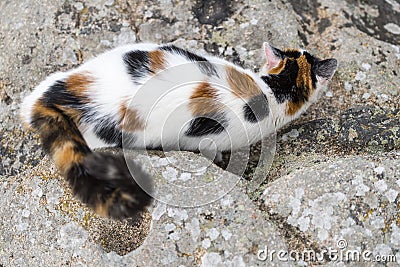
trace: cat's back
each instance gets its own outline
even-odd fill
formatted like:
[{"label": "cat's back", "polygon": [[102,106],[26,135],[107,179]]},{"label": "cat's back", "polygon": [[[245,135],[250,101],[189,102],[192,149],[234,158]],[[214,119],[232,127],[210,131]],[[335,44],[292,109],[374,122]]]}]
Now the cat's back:
[{"label": "cat's back", "polygon": [[[95,147],[99,138],[109,144],[121,144],[121,130],[133,132],[136,147],[158,147],[161,142],[161,135],[166,138],[172,147],[176,146],[177,135],[187,132],[186,147],[192,149],[193,140],[204,135],[220,133],[223,127],[216,127],[213,118],[205,122],[203,117],[222,118],[226,128],[234,128],[243,118],[242,112],[246,100],[262,95],[262,87],[254,74],[220,58],[186,50],[171,44],[160,45],[148,43],[140,43],[118,47],[103,53],[89,60],[77,68],[67,72],[53,75],[38,87],[43,88],[29,102],[34,103],[45,91],[56,97],[48,99],[54,102],[61,95],[68,95],[69,101],[64,105],[79,112],[80,122],[78,126],[85,136],[95,136],[95,142],[89,142],[90,147]],[[211,127],[208,131],[196,129],[199,121]],[[128,113],[129,121],[123,122]],[[142,135],[146,129],[146,138]],[[122,126],[130,124],[128,128]]]}]

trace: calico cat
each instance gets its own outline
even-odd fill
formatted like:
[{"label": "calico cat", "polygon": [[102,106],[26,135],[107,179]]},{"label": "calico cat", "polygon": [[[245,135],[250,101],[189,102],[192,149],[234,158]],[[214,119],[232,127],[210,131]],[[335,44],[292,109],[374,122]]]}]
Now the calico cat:
[{"label": "calico cat", "polygon": [[[173,45],[139,44],[128,45],[106,52],[70,71],[51,75],[36,87],[32,93],[23,101],[21,114],[24,122],[40,135],[43,148],[51,157],[59,170],[69,183],[75,195],[100,215],[116,218],[130,217],[150,204],[151,197],[134,182],[137,176],[150,182],[151,178],[140,166],[134,165],[133,180],[123,157],[91,151],[95,147],[127,145],[131,148],[144,149],[164,148],[196,151],[202,140],[207,139],[220,151],[235,149],[252,144],[296,118],[314,102],[337,70],[337,61],[333,59],[322,60],[303,50],[293,49],[280,50],[265,42],[263,49],[266,61],[258,75],[217,57],[196,54]],[[123,133],[129,136],[128,141],[123,141]]]}]

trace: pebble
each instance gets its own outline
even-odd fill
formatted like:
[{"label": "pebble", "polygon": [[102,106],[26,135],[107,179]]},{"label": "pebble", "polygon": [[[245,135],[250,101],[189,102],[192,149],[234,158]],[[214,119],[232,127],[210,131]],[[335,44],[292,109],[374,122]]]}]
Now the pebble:
[{"label": "pebble", "polygon": [[21,215],[23,216],[21,217],[28,218],[30,215],[30,211],[26,209],[23,210]]},{"label": "pebble", "polygon": [[176,229],[176,228],[175,224],[171,223],[170,223],[166,225],[165,226],[165,231],[169,232],[175,229]]},{"label": "pebble", "polygon": [[254,18],[252,19],[251,19],[250,23],[253,25],[257,25],[258,21],[258,20]]},{"label": "pebble", "polygon": [[397,59],[400,59],[400,47],[395,45],[392,45],[392,47],[395,51],[395,56],[396,54]]},{"label": "pebble", "polygon": [[362,97],[363,99],[367,100],[371,95],[368,93],[364,93]]},{"label": "pebble", "polygon": [[229,55],[229,56],[233,55],[233,48],[231,47],[227,47],[227,49],[225,51],[225,55]]},{"label": "pebble", "polygon": [[201,259],[202,261],[201,267],[218,266],[219,266],[222,264],[222,260],[221,256],[218,253],[212,252],[208,253],[205,253]]},{"label": "pebble", "polygon": [[395,201],[398,195],[398,192],[396,190],[390,189],[385,193],[385,195],[386,197],[390,203],[396,202]]},{"label": "pebble", "polygon": [[221,234],[226,241],[230,239],[232,235],[232,234],[229,230],[223,229],[221,232]]},{"label": "pebble", "polygon": [[79,2],[75,2],[77,3],[74,3],[74,7],[75,7],[77,11],[81,11],[85,8],[84,7],[83,3]]},{"label": "pebble", "polygon": [[193,217],[190,223],[186,223],[185,227],[188,231],[189,230],[191,236],[194,241],[198,241],[197,240],[199,236],[201,231],[200,228],[199,219]]},{"label": "pebble", "polygon": [[145,18],[151,18],[153,16],[153,12],[148,10],[146,12],[145,10],[144,17]]},{"label": "pebble", "polygon": [[346,91],[350,91],[352,89],[352,85],[348,82],[345,82],[344,85]]},{"label": "pebble", "polygon": [[285,142],[289,140],[289,138],[296,139],[300,134],[298,130],[296,129],[292,129],[291,131],[287,133],[282,135],[281,140]]},{"label": "pebble", "polygon": [[388,101],[390,97],[386,94],[382,94],[380,95],[382,100],[384,101]]},{"label": "pebble", "polygon": [[132,43],[136,42],[136,34],[128,27],[122,27],[120,31],[121,31],[119,35],[113,38],[114,44],[116,46],[118,46]]},{"label": "pebble", "polygon": [[158,202],[156,207],[153,210],[152,214],[152,218],[155,220],[159,220],[166,212],[166,204],[159,202]]},{"label": "pebble", "polygon": [[108,0],[105,2],[105,6],[112,6],[114,4],[115,0]]},{"label": "pebble", "polygon": [[16,227],[19,232],[21,232],[27,230],[27,229],[29,226],[29,224],[27,223],[19,223],[21,224],[17,224]]},{"label": "pebble", "polygon": [[41,188],[39,187],[35,189],[34,189],[31,194],[33,194],[31,195],[39,198],[43,196],[43,192]]},{"label": "pebble", "polygon": [[107,47],[111,47],[111,42],[108,40],[101,40],[100,43],[101,46],[109,48]]},{"label": "pebble", "polygon": [[171,240],[178,241],[180,238],[179,234],[176,232],[174,232],[168,235]]},{"label": "pebble", "polygon": [[57,235],[57,244],[58,244],[60,248],[71,251],[73,256],[79,256],[83,252],[82,247],[86,241],[88,236],[88,233],[80,226],[72,222],[62,225]]},{"label": "pebble", "polygon": [[396,24],[392,23],[387,23],[389,24],[384,25],[384,28],[388,31],[393,34],[398,35],[400,34],[400,26]]},{"label": "pebble", "polygon": [[296,138],[299,137],[300,134],[298,130],[296,129],[292,129],[288,134],[288,136],[292,138]]},{"label": "pebble", "polygon": [[182,173],[179,178],[179,180],[184,181],[184,182],[190,180],[192,177],[191,173],[185,173],[187,172],[183,173]]},{"label": "pebble", "polygon": [[235,20],[231,18],[227,19],[229,20],[226,20],[225,24],[228,26],[234,26],[235,24]]},{"label": "pebble", "polygon": [[363,63],[362,66],[362,68],[366,70],[367,71],[371,69],[371,65],[368,63]]},{"label": "pebble", "polygon": [[355,77],[356,80],[361,81],[365,79],[366,78],[366,74],[364,72],[360,71],[358,72],[357,73]]},{"label": "pebble", "polygon": [[371,223],[370,221],[371,226],[372,226],[376,229],[381,229],[385,226],[385,222],[384,218],[383,218],[379,216],[374,219],[371,219]]},{"label": "pebble", "polygon": [[243,28],[241,29],[246,28],[250,25],[249,22],[245,22],[245,23],[240,24],[240,28]]},{"label": "pebble", "polygon": [[74,50],[70,47],[65,47],[65,49],[63,51],[63,56],[62,54],[63,59],[62,59],[64,63],[76,64],[78,63],[78,59],[77,58]]},{"label": "pebble", "polygon": [[392,226],[392,232],[393,230],[391,237],[391,241],[390,239],[391,243],[392,243],[397,246],[400,246],[400,230],[398,226],[397,227],[396,223],[392,223],[391,228]]},{"label": "pebble", "polygon": [[385,181],[383,180],[378,180],[378,181],[374,183],[374,186],[376,190],[380,193],[384,193],[387,189],[388,187]]},{"label": "pebble", "polygon": [[218,230],[216,228],[212,228],[208,230],[207,231],[207,236],[210,237],[211,241],[213,241],[217,239],[220,234]]},{"label": "pebble", "polygon": [[205,238],[202,242],[202,246],[204,249],[208,249],[211,245],[211,242],[209,238]]},{"label": "pebble", "polygon": [[400,12],[400,3],[398,2],[396,1],[398,0],[384,0],[391,5],[394,11],[399,12]]},{"label": "pebble", "polygon": [[377,166],[379,167],[374,168],[374,172],[378,174],[379,175],[383,174],[383,173],[385,170],[386,169],[382,166]]},{"label": "pebble", "polygon": [[174,168],[170,167],[167,167],[165,171],[162,172],[162,175],[167,181],[172,182],[176,180],[177,180],[178,171]]}]

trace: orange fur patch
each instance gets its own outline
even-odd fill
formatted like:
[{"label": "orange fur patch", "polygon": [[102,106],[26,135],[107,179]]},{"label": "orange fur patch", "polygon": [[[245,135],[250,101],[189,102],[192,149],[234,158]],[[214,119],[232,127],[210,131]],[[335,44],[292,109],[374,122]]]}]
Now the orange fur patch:
[{"label": "orange fur patch", "polygon": [[[307,60],[304,54],[298,58],[296,60],[299,68],[298,73],[296,80],[296,85],[299,90],[302,90],[305,97],[308,98],[313,91],[314,91],[311,74],[311,65]],[[287,104],[286,110],[286,114],[291,116],[298,112],[304,104],[304,101],[296,102],[289,101]]]},{"label": "orange fur patch", "polygon": [[37,100],[33,107],[32,112],[32,114],[36,114],[41,116],[42,117],[49,117],[58,121],[63,120],[63,119],[62,115],[58,112],[54,110],[44,106],[40,100],[41,99]]},{"label": "orange fur patch", "polygon": [[311,92],[309,91],[313,90],[311,74],[311,66],[304,55],[303,55],[296,59],[299,67],[298,76],[297,74],[296,84],[298,88],[302,88],[309,89],[306,91]]},{"label": "orange fur patch", "polygon": [[[97,201],[101,202],[97,204],[96,204],[94,209],[97,214],[103,217],[108,217],[109,213],[110,204],[109,203],[109,198],[106,203],[103,203],[98,200]],[[111,199],[112,200],[112,197]]]},{"label": "orange fur patch", "polygon": [[75,145],[73,142],[64,140],[63,143],[59,144],[57,142],[52,145],[52,157],[57,167],[60,171],[60,172],[64,174],[68,171],[72,164],[76,163],[80,163],[83,159],[84,155],[80,153],[75,150]]},{"label": "orange fur patch", "polygon": [[123,103],[120,107],[120,128],[126,131],[133,132],[137,131],[144,130],[145,126],[145,122],[140,118],[138,111],[127,107],[126,103]]},{"label": "orange fur patch", "polygon": [[160,71],[165,69],[166,63],[165,56],[163,52],[159,50],[154,50],[156,51],[151,51],[149,52],[150,64],[150,69],[156,73]]},{"label": "orange fur patch", "polygon": [[94,80],[90,75],[90,73],[86,72],[82,73],[76,73],[71,75],[67,78],[66,83],[67,90],[68,90],[74,95],[82,97],[85,97],[86,93],[86,92],[90,86],[94,81]]},{"label": "orange fur patch", "polygon": [[287,58],[283,59],[285,60],[281,60],[277,66],[268,71],[268,74],[277,74],[281,73],[285,66],[287,61]]},{"label": "orange fur patch", "polygon": [[290,115],[291,116],[295,114],[296,112],[300,110],[304,103],[305,102],[299,102],[297,103],[290,101],[287,103],[286,110],[286,115]]},{"label": "orange fur patch", "polygon": [[262,91],[252,77],[247,74],[243,73],[239,71],[235,68],[230,66],[226,66],[226,75],[228,83],[232,91],[237,97],[244,98],[250,98],[254,96],[258,95],[263,92]]},{"label": "orange fur patch", "polygon": [[81,136],[77,135],[73,132],[69,131],[70,126],[66,123],[63,115],[56,111],[43,105],[40,99],[35,103],[32,113],[37,117],[42,118],[50,118],[56,122],[57,126],[50,123],[41,123],[39,129],[38,129],[42,136],[48,136],[52,135],[56,133],[60,135],[61,138],[55,139],[51,145],[51,154],[57,166],[63,174],[67,170],[72,163],[76,162],[80,162],[84,155],[74,150],[76,144],[86,145],[85,140]]},{"label": "orange fur patch", "polygon": [[213,88],[207,81],[203,81],[196,87],[193,93],[190,97],[189,108],[194,116],[204,115],[217,112],[222,109],[222,104],[218,101],[217,96],[218,98],[217,89]]},{"label": "orange fur patch", "polygon": [[76,109],[63,106],[59,105],[54,105],[58,108],[63,111],[63,113],[67,115],[70,118],[78,125],[81,118],[82,113],[78,110]]}]

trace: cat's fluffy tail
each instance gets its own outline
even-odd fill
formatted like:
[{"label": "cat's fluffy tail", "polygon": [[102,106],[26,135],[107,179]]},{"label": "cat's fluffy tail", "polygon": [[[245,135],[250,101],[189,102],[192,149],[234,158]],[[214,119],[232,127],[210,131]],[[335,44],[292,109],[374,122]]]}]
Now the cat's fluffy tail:
[{"label": "cat's fluffy tail", "polygon": [[[130,217],[143,210],[151,203],[151,197],[133,179],[123,156],[118,156],[104,153],[94,152],[88,146],[77,126],[77,117],[80,113],[64,103],[67,96],[60,94],[60,100],[47,94],[50,89],[59,94],[66,93],[65,83],[58,78],[57,82],[49,84],[45,81],[23,102],[22,115],[25,124],[39,133],[44,150],[50,155],[59,170],[69,183],[75,195],[83,202],[96,211],[99,215],[116,218],[125,218]],[[146,186],[146,191],[151,188],[151,179],[136,162],[128,165],[136,179],[140,179],[142,185]]]},{"label": "cat's fluffy tail", "polygon": [[[128,218],[145,209],[151,203],[151,198],[136,182],[131,176],[130,171],[137,177],[141,178],[141,185],[150,189],[150,177],[137,163],[131,162],[128,169],[126,162],[123,156],[119,156],[103,153],[96,152],[86,155],[80,164],[73,164],[65,177],[69,182],[75,195],[79,197],[82,201],[95,210],[100,215],[115,218]],[[147,184],[142,183],[147,182]]]}]

